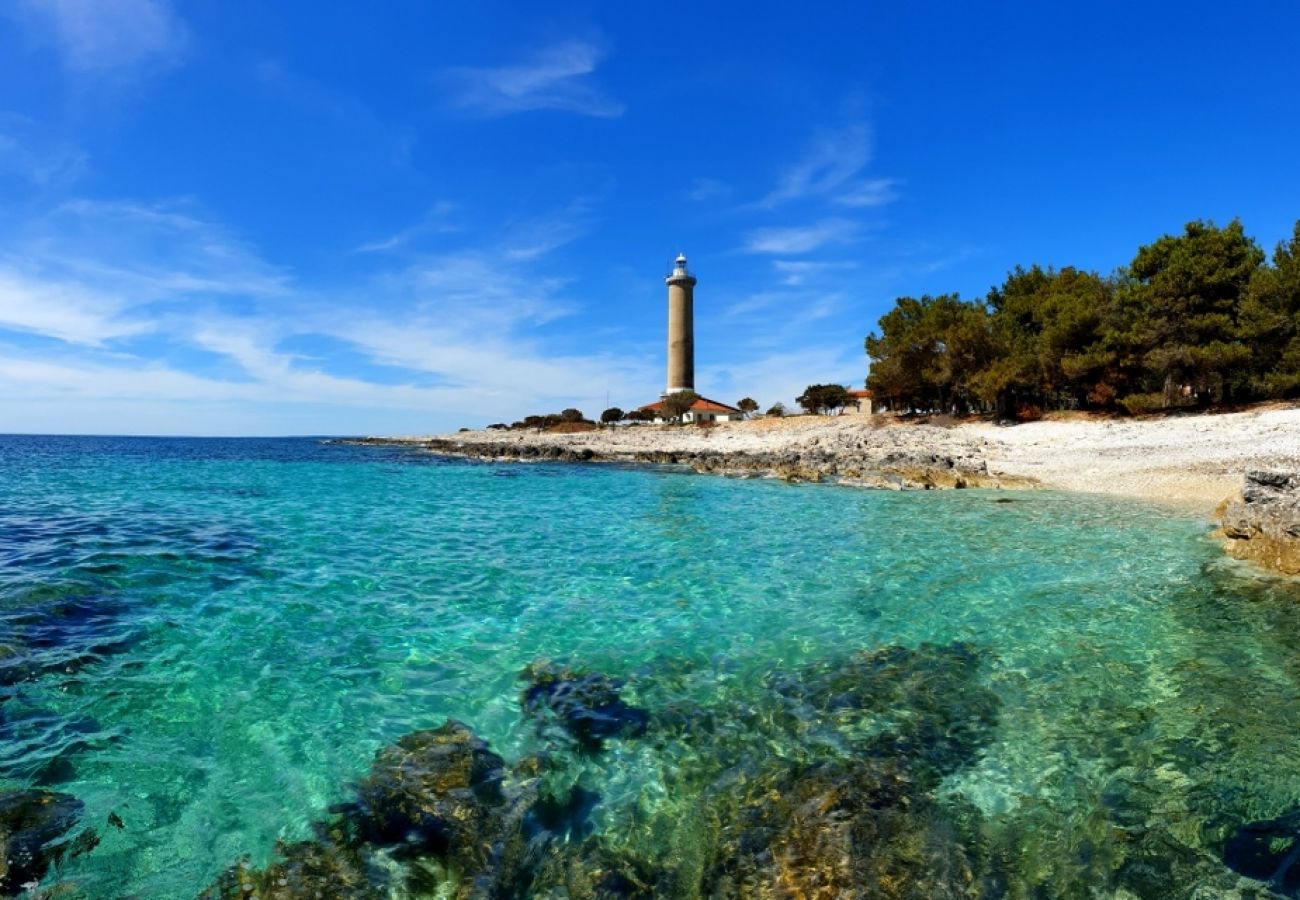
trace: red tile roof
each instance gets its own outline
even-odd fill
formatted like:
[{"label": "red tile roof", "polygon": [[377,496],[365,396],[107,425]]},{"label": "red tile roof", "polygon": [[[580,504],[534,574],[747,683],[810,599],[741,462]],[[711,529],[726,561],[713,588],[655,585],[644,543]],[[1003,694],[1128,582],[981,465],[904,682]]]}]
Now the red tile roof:
[{"label": "red tile roof", "polygon": [[[739,409],[700,396],[691,407],[691,411],[702,412],[715,412],[740,413]],[[663,399],[639,408],[639,409],[657,412],[661,411],[663,406]]]},{"label": "red tile roof", "polygon": [[849,396],[860,398],[870,398],[874,396],[871,390],[851,390],[847,392]]}]

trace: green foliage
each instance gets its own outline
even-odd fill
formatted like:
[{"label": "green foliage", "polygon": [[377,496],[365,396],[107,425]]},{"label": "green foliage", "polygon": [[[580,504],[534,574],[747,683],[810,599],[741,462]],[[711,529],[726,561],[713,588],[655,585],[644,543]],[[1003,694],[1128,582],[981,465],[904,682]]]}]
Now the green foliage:
[{"label": "green foliage", "polygon": [[749,397],[746,397],[737,402],[737,408],[747,417],[760,409],[756,401]]},{"label": "green foliage", "polygon": [[776,402],[769,408],[765,414],[767,416],[777,418],[782,417],[786,415],[786,409],[783,403],[779,402]]},{"label": "green foliage", "polygon": [[561,421],[568,423],[583,422],[585,418],[582,412],[575,408],[566,408],[559,415]]},{"label": "green foliage", "polygon": [[603,411],[599,420],[604,424],[612,424],[617,422],[624,418],[625,414],[623,410],[617,407],[612,407]]},{"label": "green foliage", "polygon": [[662,400],[665,415],[670,419],[679,420],[700,397],[693,391],[686,390],[677,392],[669,395]]},{"label": "green foliage", "polygon": [[1131,264],[1108,277],[1074,268],[1018,267],[984,297],[970,302],[953,295],[899,298],[864,344],[871,363],[867,383],[879,402],[897,411],[992,412],[1009,417],[1014,411],[1071,408],[1122,408],[1134,413],[1181,406],[1300,395],[1300,222],[1291,240],[1278,245],[1271,265],[1237,220],[1222,228],[1198,220],[1187,225],[1181,235],[1167,235],[1139,249]]},{"label": "green foliage", "polygon": [[829,414],[838,415],[849,402],[850,398],[847,390],[844,386],[836,384],[819,384],[808,386],[803,393],[795,399],[804,409],[813,414]]}]

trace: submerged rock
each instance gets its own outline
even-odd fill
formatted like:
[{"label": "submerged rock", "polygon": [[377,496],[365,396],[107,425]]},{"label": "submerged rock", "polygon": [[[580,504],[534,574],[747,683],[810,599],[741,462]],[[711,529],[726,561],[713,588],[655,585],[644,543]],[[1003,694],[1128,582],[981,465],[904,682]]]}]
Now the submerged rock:
[{"label": "submerged rock", "polygon": [[989,741],[997,724],[1000,702],[996,694],[979,683],[980,652],[972,645],[955,641],[947,645],[923,644],[916,648],[889,646],[855,655],[840,662],[790,675],[776,675],[770,680],[773,691],[787,702],[782,712],[790,730],[810,737],[852,745],[858,750],[906,761],[916,777],[931,781],[971,764]]},{"label": "submerged rock", "polygon": [[0,794],[0,893],[15,894],[24,889],[23,885],[40,880],[65,849],[55,842],[74,827],[83,809],[83,804],[71,795],[41,790],[18,790]]},{"label": "submerged rock", "polygon": [[559,847],[543,859],[529,887],[527,896],[536,900],[648,900],[679,895],[671,881],[671,874],[647,865],[646,858],[613,851],[597,838]]},{"label": "submerged rock", "polygon": [[1247,472],[1240,496],[1224,507],[1221,523],[1228,553],[1236,558],[1250,560],[1282,573],[1291,575],[1300,574],[1300,473],[1253,470]]},{"label": "submerged rock", "polygon": [[486,852],[484,835],[491,831],[492,821],[506,801],[501,790],[505,762],[464,724],[451,719],[439,728],[412,732],[379,752],[368,776],[359,784],[357,801],[347,816],[363,840],[408,851],[441,855],[471,870],[483,867]]},{"label": "submerged rock", "polygon": [[779,769],[766,776],[733,780],[721,796],[714,798],[721,815],[714,865],[706,876],[705,895],[720,898],[778,897],[821,898],[888,898],[892,900],[953,900],[975,896],[975,879],[965,852],[953,829],[938,816],[934,806],[918,793],[905,772],[894,763],[868,758],[792,771]]},{"label": "submerged rock", "polygon": [[588,816],[599,795],[576,786],[558,791],[540,791],[540,761],[531,757],[520,764],[507,787],[505,762],[464,724],[450,719],[441,727],[409,733],[378,753],[369,773],[358,786],[355,800],[333,808],[334,817],[315,826],[317,838],[279,847],[280,860],[259,871],[242,862],[228,870],[199,897],[208,900],[243,898],[365,898],[401,895],[471,898],[524,897],[535,871],[555,841],[577,841],[589,833]]},{"label": "submerged rock", "polygon": [[637,737],[645,733],[650,716],[646,710],[631,706],[620,698],[622,683],[605,675],[579,672],[541,660],[526,668],[520,677],[530,682],[520,698],[523,710],[537,721],[539,730],[544,732],[554,722],[585,750],[600,751],[605,739]]},{"label": "submerged rock", "polygon": [[1289,897],[1300,897],[1300,810],[1295,810],[1273,819],[1251,822],[1240,826],[1227,840],[1224,849],[1224,862],[1233,870],[1254,879],[1268,883],[1269,887]]},{"label": "submerged rock", "polygon": [[[415,732],[380,751],[352,801],[317,828],[317,839],[280,848],[282,859],[263,871],[234,867],[203,896],[211,900],[240,897],[369,897],[392,893],[463,898],[546,898],[580,900],[665,897],[954,898],[973,896],[975,880],[967,848],[929,793],[940,777],[976,759],[997,716],[997,699],[979,684],[980,653],[966,644],[886,648],[770,678],[752,699],[659,711],[654,745],[638,744],[640,753],[667,754],[685,764],[665,767],[669,790],[682,790],[681,803],[644,798],[633,813],[616,780],[627,761],[613,754],[595,756],[606,740],[644,734],[650,713],[624,701],[620,681],[542,661],[527,668],[521,705],[545,736],[559,736],[563,745],[509,766],[465,725],[449,719],[441,728]],[[612,820],[593,830],[603,777],[612,775]]]},{"label": "submerged rock", "polygon": [[200,894],[198,900],[296,900],[300,898],[338,898],[342,900],[376,900],[389,896],[386,871],[380,866],[367,866],[361,855],[353,849],[312,841],[304,841],[277,848],[282,860],[263,870],[255,870],[244,861],[228,869],[208,888]]}]

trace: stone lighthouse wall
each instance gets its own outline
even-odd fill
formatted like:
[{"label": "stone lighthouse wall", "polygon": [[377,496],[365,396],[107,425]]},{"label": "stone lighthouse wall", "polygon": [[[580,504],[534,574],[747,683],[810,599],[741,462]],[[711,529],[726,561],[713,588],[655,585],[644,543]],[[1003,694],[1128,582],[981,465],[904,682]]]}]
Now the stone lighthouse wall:
[{"label": "stone lighthouse wall", "polygon": [[693,319],[693,289],[696,279],[684,273],[679,275],[675,272],[668,280],[668,342],[667,393],[673,393],[684,390],[694,390],[694,342]]}]

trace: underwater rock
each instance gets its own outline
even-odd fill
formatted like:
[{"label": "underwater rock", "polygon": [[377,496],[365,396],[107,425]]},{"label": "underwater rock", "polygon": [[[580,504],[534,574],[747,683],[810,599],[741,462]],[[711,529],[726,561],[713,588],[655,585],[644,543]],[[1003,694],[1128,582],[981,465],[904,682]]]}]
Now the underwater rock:
[{"label": "underwater rock", "polygon": [[520,675],[530,683],[521,695],[523,711],[537,720],[539,731],[544,732],[550,723],[555,723],[585,750],[600,751],[605,739],[636,737],[645,734],[650,715],[646,710],[629,705],[620,698],[621,682],[597,673],[581,673],[543,660],[529,665]]},{"label": "underwater rock", "polygon": [[409,733],[378,753],[369,775],[359,784],[357,800],[347,818],[364,840],[381,845],[443,856],[470,870],[480,869],[486,861],[486,836],[493,831],[493,821],[505,804],[501,783],[504,776],[504,761],[465,724],[450,719],[439,728]]},{"label": "underwater rock", "polygon": [[60,854],[60,849],[50,845],[75,826],[83,808],[82,802],[67,794],[38,790],[15,790],[0,795],[0,892],[10,894],[19,892],[25,884],[40,880]]},{"label": "underwater rock", "polygon": [[915,776],[934,780],[973,763],[993,735],[1001,705],[998,696],[979,683],[980,652],[963,641],[945,645],[923,644],[916,648],[889,646],[855,655],[846,660],[794,674],[777,674],[768,679],[774,692],[786,701],[782,713],[787,727],[796,734],[833,729],[836,739],[877,755],[905,759]]},{"label": "underwater rock", "polygon": [[528,890],[527,896],[536,900],[649,900],[653,898],[675,896],[669,873],[653,870],[644,859],[611,851],[599,839],[591,838],[586,841],[559,846],[542,860]]},{"label": "underwater rock", "polygon": [[463,899],[527,897],[534,874],[555,843],[576,845],[591,833],[589,815],[600,796],[575,784],[543,788],[545,760],[528,756],[508,776],[503,761],[464,724],[450,719],[442,727],[410,733],[379,752],[368,776],[358,785],[356,801],[333,807],[333,818],[315,824],[316,839],[278,847],[281,860],[260,871],[243,862],[226,871],[200,896],[201,900],[340,897],[437,896]]},{"label": "underwater rock", "polygon": [[312,898],[338,898],[342,900],[377,900],[390,896],[384,870],[377,866],[367,867],[360,854],[349,848],[310,841],[304,841],[277,848],[282,859],[263,870],[254,870],[245,860],[222,873],[215,882],[199,895],[198,900],[293,900]]},{"label": "underwater rock", "polygon": [[954,900],[976,896],[975,879],[965,852],[952,827],[939,817],[933,804],[920,794],[903,769],[891,762],[867,758],[846,762],[821,764],[800,770],[775,769],[758,777],[734,778],[713,802],[721,818],[713,865],[705,877],[704,895],[718,898],[793,897],[827,900],[838,898],[882,898],[889,900]]},{"label": "underwater rock", "polygon": [[1246,473],[1240,496],[1224,507],[1221,519],[1222,531],[1227,540],[1225,550],[1235,558],[1250,560],[1284,574],[1300,574],[1300,473],[1254,470]]},{"label": "underwater rock", "polygon": [[1224,862],[1231,869],[1256,880],[1267,882],[1272,889],[1290,897],[1300,897],[1300,810],[1294,810],[1274,819],[1251,822],[1240,826],[1227,840],[1224,849]]},{"label": "underwater rock", "polygon": [[316,825],[317,838],[278,847],[281,859],[263,870],[252,869],[245,861],[231,868],[200,896],[201,900],[232,900],[236,898],[373,898],[390,896],[390,885],[432,876],[417,864],[425,862],[451,880],[470,885],[487,870],[500,845],[511,808],[502,792],[504,761],[462,723],[449,719],[441,727],[413,732],[379,751],[366,778],[358,785],[356,800],[331,809],[338,816]]}]

